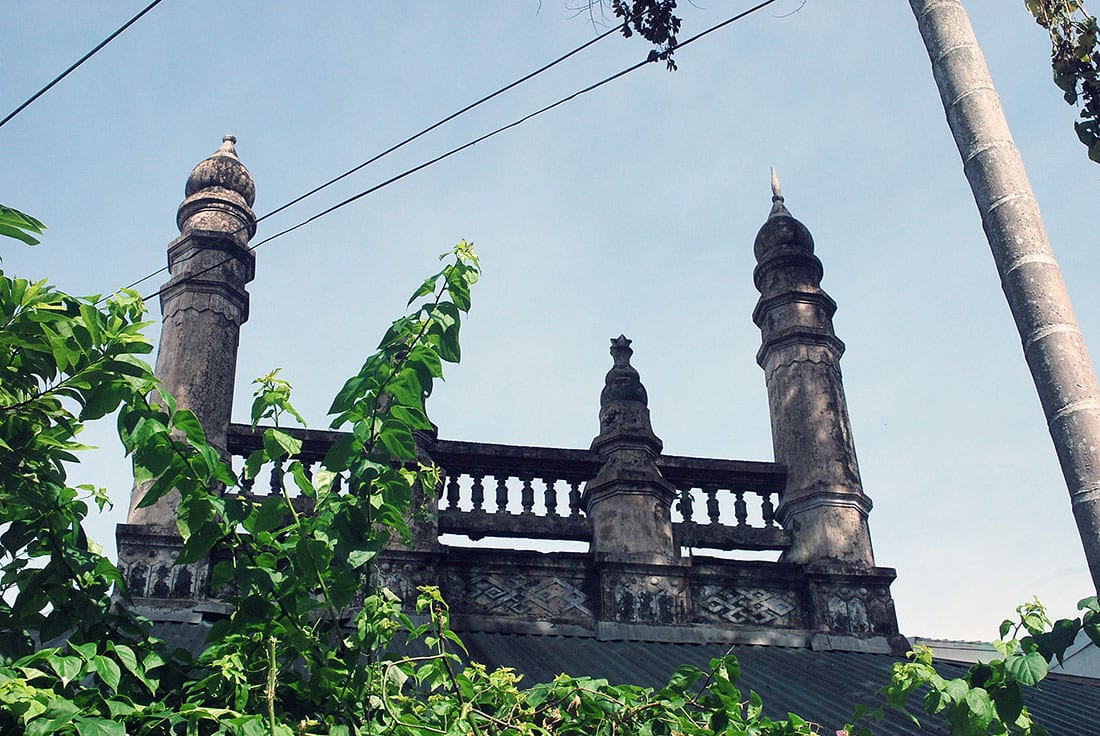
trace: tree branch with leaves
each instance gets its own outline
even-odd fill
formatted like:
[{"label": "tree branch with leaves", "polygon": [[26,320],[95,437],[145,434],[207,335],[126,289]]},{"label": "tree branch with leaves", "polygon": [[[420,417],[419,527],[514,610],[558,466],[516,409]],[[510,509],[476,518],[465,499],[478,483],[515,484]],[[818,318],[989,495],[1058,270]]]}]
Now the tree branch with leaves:
[{"label": "tree branch with leaves", "polygon": [[1051,56],[1054,82],[1062,90],[1066,103],[1080,107],[1079,119],[1074,126],[1079,139],[1088,149],[1089,158],[1100,164],[1100,39],[1100,30],[1095,16],[1088,13],[1083,3],[1078,0],[1025,0],[1026,7],[1040,25],[1049,32],[1052,48]]}]

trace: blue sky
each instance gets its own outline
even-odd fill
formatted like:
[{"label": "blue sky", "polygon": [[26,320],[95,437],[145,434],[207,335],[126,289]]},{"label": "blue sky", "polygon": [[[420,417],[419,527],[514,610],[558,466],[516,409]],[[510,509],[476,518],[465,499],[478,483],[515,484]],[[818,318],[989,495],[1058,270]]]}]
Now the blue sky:
[{"label": "blue sky", "polygon": [[[464,337],[464,362],[451,370],[428,408],[446,438],[585,448],[594,435],[609,338],[625,332],[649,395],[654,427],[669,453],[771,460],[770,430],[755,327],[752,242],[770,207],[769,166],[777,166],[790,210],[812,230],[826,271],[823,286],[838,303],[836,330],[849,347],[842,364],[865,489],[876,504],[870,520],[878,564],[898,568],[894,592],[901,628],[909,635],[988,639],[1015,605],[1036,594],[1062,616],[1091,590],[1067,495],[1015,332],[907,3],[782,1],[679,52],[680,72],[651,66],[409,178],[258,250],[250,318],[241,335],[237,418],[246,421],[251,378],[282,366],[311,425],[323,426],[328,401],[373,345],[440,253],[462,237],[475,241],[485,268]],[[72,293],[108,292],[162,266],[187,174],[231,132],[257,184],[257,213],[266,212],[592,37],[595,29],[561,2],[215,2],[168,0],[0,131],[0,201],[36,215],[51,227],[41,247],[3,246],[6,272],[49,279]],[[1095,215],[1100,171],[1071,132],[1074,115],[1050,80],[1047,39],[1019,3],[967,3],[1041,206],[1087,340],[1100,345],[1100,299]],[[648,52],[641,40],[615,37],[261,226],[258,238],[632,64]],[[140,2],[77,3],[41,1],[8,4],[13,33],[0,51],[0,106],[5,114],[146,4]],[[124,510],[129,471],[106,426],[89,431],[100,450],[72,475],[110,488]],[[683,39],[747,7],[749,3],[719,2],[683,9]],[[108,545],[118,514],[95,522],[95,534]],[[159,288],[163,275],[143,284],[144,294]]]}]

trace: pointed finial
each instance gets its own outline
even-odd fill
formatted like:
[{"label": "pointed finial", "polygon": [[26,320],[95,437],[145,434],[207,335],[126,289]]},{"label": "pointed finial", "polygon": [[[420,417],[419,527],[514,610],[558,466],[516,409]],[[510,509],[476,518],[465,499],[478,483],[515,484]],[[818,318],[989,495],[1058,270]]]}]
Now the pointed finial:
[{"label": "pointed finial", "polygon": [[632,341],[628,339],[622,333],[620,336],[611,340],[611,346],[610,350],[615,366],[619,367],[630,366],[629,360],[634,351],[629,347]]},{"label": "pointed finial", "polygon": [[235,135],[228,134],[223,136],[222,143],[218,150],[212,155],[228,155],[236,158],[237,154],[235,150],[235,143],[238,141]]},{"label": "pointed finial", "polygon": [[[240,161],[234,146],[237,140],[235,135],[225,135],[219,148],[210,156],[195,167],[188,179],[185,189],[185,196],[190,197],[203,190],[223,189],[235,192],[243,198],[247,206],[251,207],[255,199],[255,184],[250,174]],[[255,217],[250,212],[249,217]]]},{"label": "pointed finial", "polygon": [[604,389],[601,395],[601,406],[608,406],[609,402],[621,400],[637,401],[644,405],[647,401],[646,391],[640,381],[638,371],[630,365],[630,359],[634,351],[630,348],[631,341],[622,335],[611,340],[610,352],[613,358],[613,365],[606,376]]},{"label": "pointed finial", "polygon": [[771,187],[773,195],[772,200],[773,204],[769,215],[769,219],[782,215],[789,216],[789,212],[785,206],[780,184],[774,165],[771,168]]}]

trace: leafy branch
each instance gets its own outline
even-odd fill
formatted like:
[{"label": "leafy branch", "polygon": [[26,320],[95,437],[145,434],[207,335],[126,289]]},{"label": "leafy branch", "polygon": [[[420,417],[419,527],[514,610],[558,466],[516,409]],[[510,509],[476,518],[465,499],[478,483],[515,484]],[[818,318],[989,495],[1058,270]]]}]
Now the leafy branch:
[{"label": "leafy branch", "polygon": [[1049,32],[1052,47],[1051,56],[1054,82],[1063,92],[1064,99],[1068,104],[1080,107],[1079,119],[1074,125],[1078,138],[1088,149],[1089,158],[1100,164],[1100,41],[1100,31],[1096,16],[1089,14],[1081,0],[1025,0],[1025,5],[1038,24]]}]

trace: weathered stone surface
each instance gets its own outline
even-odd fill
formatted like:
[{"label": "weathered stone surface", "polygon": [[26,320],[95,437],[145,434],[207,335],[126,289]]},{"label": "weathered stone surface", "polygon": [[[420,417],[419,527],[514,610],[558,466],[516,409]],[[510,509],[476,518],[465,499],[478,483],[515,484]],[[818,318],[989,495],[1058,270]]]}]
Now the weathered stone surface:
[{"label": "weathered stone surface", "polygon": [[763,344],[757,356],[767,383],[775,460],[787,467],[787,483],[775,518],[792,533],[792,545],[782,556],[785,561],[801,563],[827,561],[840,569],[866,569],[875,566],[866,519],[871,505],[862,488],[839,367],[844,345],[834,334],[832,320],[836,305],[820,287],[821,263],[813,254],[814,242],[807,228],[790,215],[776,186],[771,214],[757,236],[754,249],[758,262],[753,278],[762,295],[752,317],[761,330]]},{"label": "weathered stone surface", "polygon": [[[192,410],[204,427],[208,441],[223,452],[227,452],[227,434],[231,414],[240,326],[248,319],[248,296],[245,286],[255,275],[254,254],[247,249],[248,240],[255,233],[256,217],[250,208],[255,196],[255,186],[250,175],[235,154],[235,138],[227,135],[217,153],[196,167],[186,185],[187,198],[179,207],[177,221],[182,235],[167,246],[171,279],[161,292],[162,328],[155,373],[176,400],[178,407]],[[137,508],[148,486],[134,488],[127,522],[175,529],[179,495],[174,490],[150,507]]]},{"label": "weathered stone surface", "polygon": [[[417,488],[410,518],[410,547],[394,542],[380,552],[362,595],[379,584],[393,591],[412,615],[420,585],[438,585],[449,604],[455,629],[682,642],[737,642],[791,646],[844,646],[876,651],[900,646],[889,587],[894,571],[874,567],[866,521],[871,502],[862,494],[838,364],[844,347],[832,330],[833,301],[820,289],[821,270],[808,229],[789,215],[778,196],[770,219],[757,238],[755,280],[762,293],[754,317],[764,336],[758,360],[766,372],[777,464],[664,455],[651,425],[646,391],[630,361],[630,340],[612,339],[613,363],[600,398],[600,431],[588,451],[439,440],[434,432],[416,434],[419,461],[438,463],[445,475],[438,489]],[[261,446],[263,428],[229,424],[239,329],[248,316],[247,283],[254,277],[255,259],[246,247],[256,225],[250,209],[255,189],[228,139],[216,155],[195,168],[180,212],[181,237],[168,246],[172,277],[162,294],[164,326],[156,371],[180,403],[199,415],[213,444],[239,461]],[[117,527],[120,566],[141,610],[162,620],[202,620],[227,614],[219,600],[233,591],[209,589],[210,562],[174,566],[182,542],[175,531],[177,499],[170,495],[150,509],[132,509],[129,523]],[[460,534],[474,540],[498,537],[588,542],[590,551],[549,553],[445,545],[440,533]],[[303,443],[299,461],[315,470],[340,432],[287,429]],[[283,470],[268,467],[242,490],[257,499],[292,487]],[[739,561],[705,556],[708,550],[783,550],[781,562]],[[300,513],[313,513],[309,498],[292,498]],[[681,520],[671,523],[673,501]],[[340,477],[333,492],[347,492]]]},{"label": "weathered stone surface", "polygon": [[184,544],[174,530],[159,526],[121,524],[115,529],[120,569],[130,594],[135,600],[156,599],[159,605],[176,608],[187,607],[207,596],[209,566],[205,562],[188,565],[176,565],[175,560]]},{"label": "weathered stone surface", "polygon": [[592,442],[592,449],[598,453],[602,464],[595,478],[587,483],[581,501],[593,525],[592,551],[598,555],[621,560],[630,559],[641,562],[673,562],[680,556],[674,545],[669,511],[676,491],[662,475],[656,463],[663,445],[652,429],[645,390],[636,371],[628,362],[632,353],[629,340],[621,335],[612,340],[611,353],[615,362],[606,377],[605,386],[601,394],[600,433]]}]

